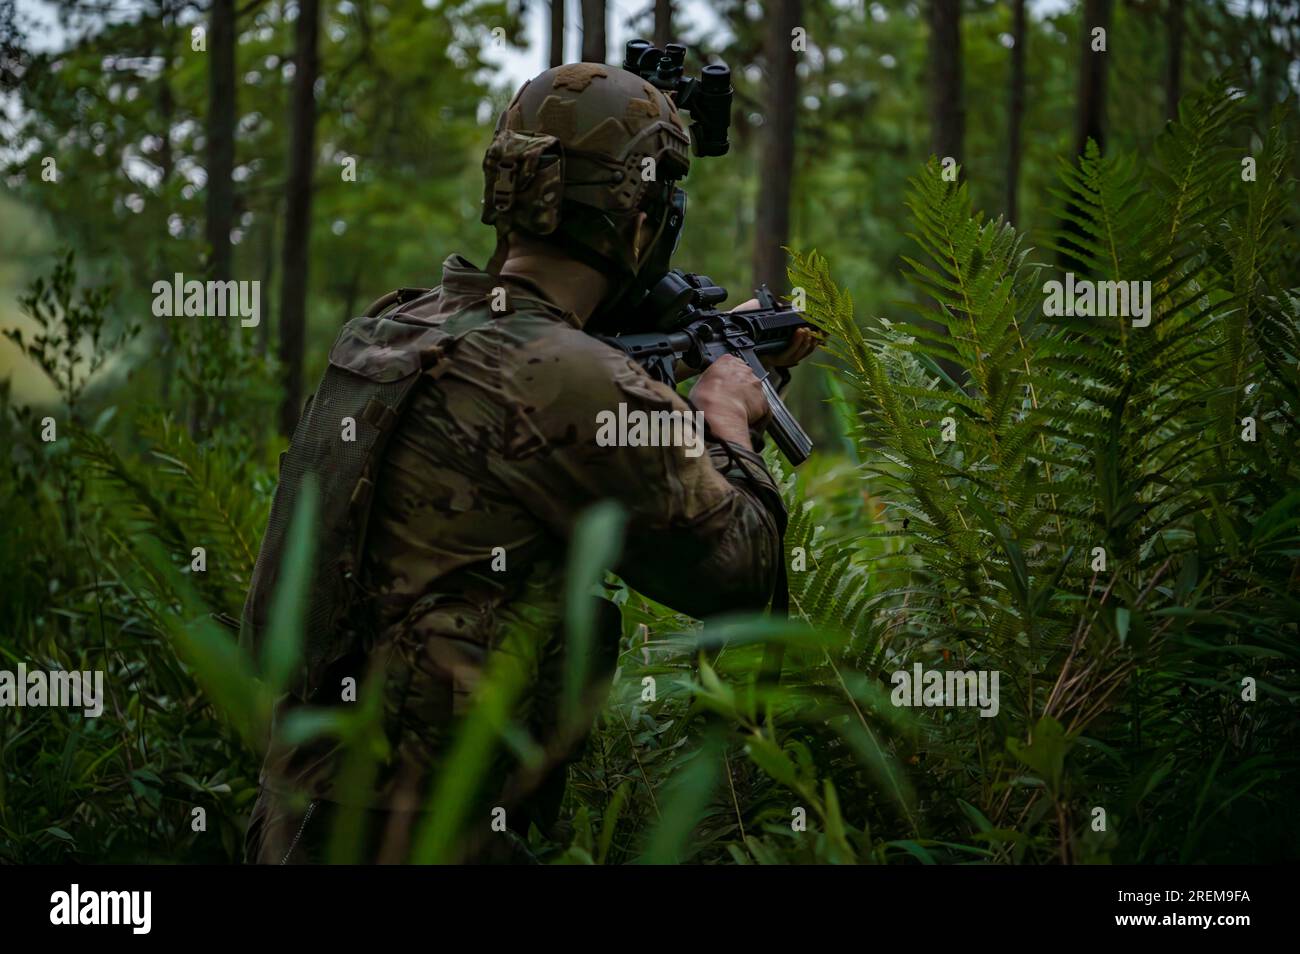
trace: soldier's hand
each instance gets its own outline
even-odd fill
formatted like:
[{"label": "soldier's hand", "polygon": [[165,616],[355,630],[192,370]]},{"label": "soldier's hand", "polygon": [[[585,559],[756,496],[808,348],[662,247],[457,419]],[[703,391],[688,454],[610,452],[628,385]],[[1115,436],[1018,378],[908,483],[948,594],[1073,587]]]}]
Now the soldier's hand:
[{"label": "soldier's hand", "polygon": [[769,369],[779,367],[793,367],[813,353],[819,345],[821,340],[817,333],[813,330],[808,328],[800,328],[795,331],[788,347],[778,354],[760,355],[760,360]]},{"label": "soldier's hand", "polygon": [[726,441],[748,447],[750,443],[749,429],[764,420],[769,412],[760,381],[746,363],[736,356],[728,354],[721,357],[703,372],[691,393],[692,400],[702,413],[715,435]]},{"label": "soldier's hand", "polygon": [[[793,367],[813,353],[821,342],[821,336],[812,328],[800,328],[793,335],[790,343],[785,350],[776,354],[768,354],[760,356],[760,360],[768,370],[779,367]],[[761,307],[757,299],[750,299],[734,307],[731,311],[741,311]]]}]

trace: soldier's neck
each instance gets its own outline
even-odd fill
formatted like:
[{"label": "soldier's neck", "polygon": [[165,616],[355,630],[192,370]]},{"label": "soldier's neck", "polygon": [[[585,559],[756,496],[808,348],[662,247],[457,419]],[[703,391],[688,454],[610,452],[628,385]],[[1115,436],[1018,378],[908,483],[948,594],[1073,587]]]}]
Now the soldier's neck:
[{"label": "soldier's neck", "polygon": [[575,315],[584,326],[608,290],[608,281],[600,271],[570,257],[554,253],[550,249],[512,248],[501,268],[501,275],[525,280],[539,289],[553,305]]}]

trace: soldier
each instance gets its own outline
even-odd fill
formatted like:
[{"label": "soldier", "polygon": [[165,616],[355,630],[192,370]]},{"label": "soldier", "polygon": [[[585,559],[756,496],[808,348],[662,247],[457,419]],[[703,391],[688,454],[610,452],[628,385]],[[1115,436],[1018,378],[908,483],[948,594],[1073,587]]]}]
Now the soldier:
[{"label": "soldier", "polygon": [[[618,500],[629,514],[620,575],[636,590],[691,616],[765,607],[780,577],[784,505],[753,441],[768,410],[758,380],[744,362],[728,356],[710,366],[694,385],[690,401],[707,422],[707,453],[692,456],[681,446],[602,446],[595,436],[601,411],[691,412],[689,403],[588,332],[617,330],[623,304],[651,261],[666,264],[682,210],[673,200],[675,182],[688,172],[690,140],[671,98],[630,71],[604,65],[574,64],[548,70],[523,86],[501,117],[485,161],[484,221],[497,227],[498,249],[484,272],[457,254],[445,260],[441,284],[429,293],[393,293],[343,331],[331,352],[329,369],[282,462],[281,483],[245,610],[245,633],[263,628],[292,498],[304,477],[315,476],[322,499],[316,584],[310,594],[307,669],[300,689],[280,706],[277,719],[301,704],[339,705],[340,685],[379,669],[389,753],[374,784],[361,793],[342,790],[338,742],[324,739],[269,752],[246,843],[247,860],[265,863],[319,863],[332,823],[345,808],[360,812],[369,861],[405,861],[431,779],[509,615],[526,590],[556,600],[574,519],[596,501]],[[554,823],[564,783],[562,764],[507,812],[517,833]],[[542,740],[554,733],[560,645],[547,646],[532,689],[531,724]],[[518,839],[494,839],[473,860],[523,858]],[[773,366],[791,367],[817,346],[802,330]],[[595,667],[601,679],[612,673],[619,631],[615,620]],[[351,406],[363,440],[340,446],[337,416]],[[365,596],[345,611],[317,612],[354,583]],[[513,782],[508,777],[492,779],[487,804],[498,804]]]}]

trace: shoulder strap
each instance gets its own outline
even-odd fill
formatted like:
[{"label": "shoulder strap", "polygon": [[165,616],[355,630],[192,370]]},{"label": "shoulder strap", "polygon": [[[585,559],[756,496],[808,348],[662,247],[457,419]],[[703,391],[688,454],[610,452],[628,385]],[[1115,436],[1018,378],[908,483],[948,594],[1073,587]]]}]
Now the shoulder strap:
[{"label": "shoulder strap", "polygon": [[394,305],[401,305],[429,293],[432,289],[424,288],[410,288],[404,287],[393,290],[375,301],[364,311],[363,317],[377,317]]}]

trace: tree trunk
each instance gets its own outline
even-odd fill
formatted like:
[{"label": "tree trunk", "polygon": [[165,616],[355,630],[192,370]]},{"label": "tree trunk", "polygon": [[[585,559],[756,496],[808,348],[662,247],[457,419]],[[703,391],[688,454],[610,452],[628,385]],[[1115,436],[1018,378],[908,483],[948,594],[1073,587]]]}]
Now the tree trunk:
[{"label": "tree trunk", "polygon": [[[1110,40],[1109,33],[1113,0],[1084,0],[1082,25],[1081,52],[1075,137],[1075,154],[1083,155],[1088,138],[1096,141],[1099,148],[1104,152],[1106,116],[1106,85]],[[1098,28],[1104,29],[1107,40],[1107,52],[1094,52],[1092,31]]]},{"label": "tree trunk", "polygon": [[931,139],[931,153],[941,158],[950,157],[961,163],[964,138],[965,114],[962,85],[961,30],[961,0],[930,0],[928,9],[929,19],[929,51]]},{"label": "tree trunk", "polygon": [[311,222],[316,110],[314,88],[318,73],[319,0],[299,0],[298,18],[295,25],[295,63],[289,155],[289,176],[286,190],[285,227],[282,250],[279,356],[284,372],[284,396],[280,417],[281,432],[289,436],[298,422],[301,409],[310,228]]},{"label": "tree trunk", "polygon": [[1178,108],[1181,97],[1182,53],[1185,27],[1184,20],[1185,0],[1169,0],[1166,16],[1167,54],[1165,88],[1166,118],[1171,121],[1176,121],[1178,117]]},{"label": "tree trunk", "polygon": [[[928,67],[930,127],[930,152],[942,161],[949,158],[962,165],[965,120],[961,33],[961,0],[929,0],[926,12],[928,21]],[[942,358],[938,364],[953,381],[961,383],[964,372],[958,363]],[[947,334],[946,328],[939,322],[924,318],[920,321],[936,335]]]},{"label": "tree trunk", "polygon": [[663,49],[669,42],[673,42],[672,29],[672,0],[654,0],[654,27],[653,42],[656,47]]},{"label": "tree trunk", "polygon": [[789,239],[797,93],[796,52],[792,48],[791,36],[793,29],[802,22],[802,0],[768,0],[765,45],[768,105],[763,129],[759,175],[760,189],[756,214],[753,264],[755,285],[765,283],[775,292],[779,293],[786,288],[786,253],[783,248]]},{"label": "tree trunk", "polygon": [[230,235],[233,225],[234,201],[233,181],[236,102],[235,61],[236,30],[235,0],[212,0],[209,29],[209,112],[207,126],[206,236],[209,249],[209,278],[226,282],[231,278],[232,250]]},{"label": "tree trunk", "polygon": [[[175,159],[170,137],[175,115],[175,95],[173,85],[173,69],[175,62],[176,32],[175,15],[169,2],[163,2],[160,11],[160,24],[162,31],[163,64],[159,79],[159,95],[158,104],[160,128],[160,147],[158,152],[159,182],[157,191],[164,207],[168,200],[167,192],[172,180]],[[177,342],[172,332],[172,322],[165,321],[159,324],[162,345],[161,349],[159,390],[162,403],[169,404],[175,374]],[[154,263],[157,275],[168,274],[167,262],[160,246],[154,251]],[[160,226],[166,229],[166,211],[161,216]]]},{"label": "tree trunk", "polygon": [[261,276],[262,302],[260,321],[257,329],[256,350],[258,355],[264,358],[268,354],[271,322],[273,317],[270,301],[272,294],[274,274],[276,224],[279,219],[279,202],[274,207],[267,216],[263,230],[262,249],[261,253],[263,268]]},{"label": "tree trunk", "polygon": [[349,277],[343,291],[343,301],[344,305],[340,327],[359,315],[356,309],[361,287],[362,271],[359,264]]},{"label": "tree trunk", "polygon": [[162,35],[163,63],[159,79],[159,94],[158,107],[161,126],[158,159],[160,174],[158,193],[163,196],[174,172],[174,152],[170,139],[175,113],[176,100],[173,84],[173,68],[175,64],[176,36],[175,13],[169,2],[164,2],[160,10]]},{"label": "tree trunk", "polygon": [[1012,0],[1013,20],[1009,100],[1008,111],[1008,156],[1005,203],[1006,220],[1015,225],[1018,221],[1018,192],[1022,147],[1022,131],[1024,111],[1026,78],[1025,73],[1027,35],[1026,12],[1026,0]]},{"label": "tree trunk", "polygon": [[[1089,138],[1095,141],[1099,149],[1104,151],[1105,144],[1107,59],[1110,55],[1110,25],[1112,0],[1084,0],[1081,28],[1080,62],[1075,137],[1075,155],[1084,155]],[[1061,229],[1065,236],[1064,247],[1058,253],[1058,267],[1065,272],[1084,273],[1085,264],[1067,250],[1070,236],[1081,236],[1081,230],[1072,218],[1079,210],[1070,202]],[[1093,51],[1093,30],[1099,28],[1105,31],[1107,52]]]},{"label": "tree trunk", "polygon": [[607,13],[607,0],[581,0],[581,8],[583,28],[581,58],[582,62],[605,63],[608,56],[606,31]]},{"label": "tree trunk", "polygon": [[552,68],[565,64],[564,49],[565,0],[550,0],[551,4],[550,29],[550,47],[549,64]]},{"label": "tree trunk", "polygon": [[[208,63],[209,97],[206,133],[206,243],[208,247],[207,273],[210,280],[229,281],[232,273],[232,246],[230,236],[234,220],[234,192],[233,181],[236,98],[235,73],[236,17],[235,0],[212,0],[208,30]],[[190,342],[192,361],[206,361],[210,348],[223,349],[227,346],[216,326],[201,326]],[[206,386],[196,387],[189,415],[189,429],[196,439],[209,427],[209,397]]]}]

